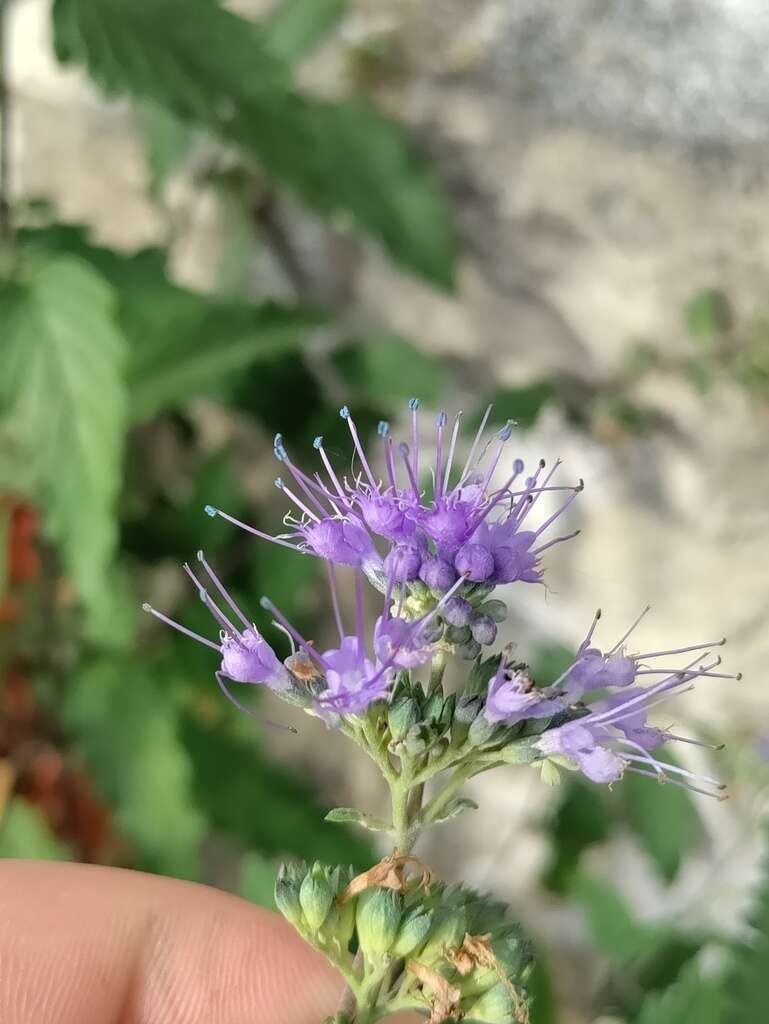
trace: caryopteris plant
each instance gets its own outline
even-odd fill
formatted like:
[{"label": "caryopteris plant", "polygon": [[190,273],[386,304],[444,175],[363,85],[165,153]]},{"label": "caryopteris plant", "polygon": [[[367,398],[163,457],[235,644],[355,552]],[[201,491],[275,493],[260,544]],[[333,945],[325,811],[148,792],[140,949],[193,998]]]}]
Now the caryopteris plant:
[{"label": "caryopteris plant", "polygon": [[[487,770],[509,764],[534,767],[551,783],[562,769],[578,771],[597,784],[612,784],[629,771],[713,796],[722,794],[719,782],[657,759],[657,749],[668,741],[696,742],[646,723],[650,709],[704,677],[723,677],[709,651],[724,641],[635,654],[626,645],[639,619],[617,643],[605,650],[594,645],[597,614],[570,667],[552,685],[540,686],[510,647],[486,655],[506,614],[505,601],[491,596],[499,585],[542,583],[541,554],[568,536],[546,536],[583,487],[553,483],[558,462],[547,472],[542,461],[528,477],[518,458],[505,474],[503,464],[512,424],[484,443],[488,411],[460,469],[455,463],[460,416],[449,431],[445,413],[438,416],[430,467],[421,465],[417,400],[413,400],[410,444],[394,445],[387,423],[380,423],[381,453],[366,453],[348,409],[342,409],[355,449],[349,477],[333,465],[320,437],[314,442],[323,468],[311,475],[293,463],[278,434],[274,451],[292,482],[276,481],[296,510],[285,518],[286,531],[272,538],[212,507],[205,509],[264,539],[327,562],[331,606],[339,636],[337,645],[321,652],[267,598],[262,600],[291,649],[282,660],[229,594],[201,552],[198,573],[184,566],[221,631],[217,642],[195,634],[146,605],[145,610],[219,652],[221,665],[216,677],[224,693],[240,707],[229,684],[265,684],[280,698],[301,707],[362,748],[378,767],[391,793],[391,821],[382,821],[350,807],[331,811],[330,820],[349,821],[392,836],[392,854],[357,878],[345,866],[289,863],[280,870],[275,893],[278,908],[309,942],[329,958],[348,982],[333,1024],[369,1024],[401,1010],[418,1010],[432,1022],[526,1022],[530,1005],[525,982],[533,966],[529,945],[502,905],[463,886],[440,883],[412,852],[421,832],[475,805],[459,794],[465,781]],[[355,620],[350,628],[341,612],[339,566],[353,577]],[[364,617],[364,592],[368,583],[382,595],[381,612],[369,634]],[[450,658],[465,668],[463,684],[448,694],[442,679]],[[544,519],[538,514],[543,494],[555,495],[558,508]]]}]

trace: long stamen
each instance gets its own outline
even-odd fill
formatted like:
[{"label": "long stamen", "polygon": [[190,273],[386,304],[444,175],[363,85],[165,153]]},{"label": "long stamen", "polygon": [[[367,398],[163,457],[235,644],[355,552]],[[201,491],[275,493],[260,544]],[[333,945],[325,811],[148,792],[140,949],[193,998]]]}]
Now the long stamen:
[{"label": "long stamen", "polygon": [[282,435],[277,433],[274,440],[274,451],[275,457],[286,465],[299,486],[308,498],[320,512],[323,517],[328,515],[327,509],[322,505],[315,492],[326,498],[326,490],[294,464],[289,457],[282,440]]},{"label": "long stamen", "polygon": [[674,655],[701,650],[707,650],[718,646],[722,646],[726,644],[726,638],[722,638],[721,640],[687,646],[675,649],[664,650],[647,653],[638,656],[639,660],[644,661],[649,659],[663,656]]},{"label": "long stamen", "polygon": [[583,641],[580,646],[579,651],[583,650],[588,647],[596,627],[602,616],[602,611],[599,607],[596,611],[590,627]]},{"label": "long stamen", "polygon": [[443,492],[448,491],[451,471],[462,414],[461,410],[456,416],[454,423],[443,481]]},{"label": "long stamen", "polygon": [[310,519],[316,523],[320,522],[318,516],[300,499],[296,495],[291,489],[286,486],[282,478],[278,477],[274,482],[275,486],[280,490],[304,512]]},{"label": "long stamen", "polygon": [[[535,490],[536,492],[538,478],[546,464],[544,459],[540,459],[538,466],[533,475],[526,480],[526,486],[511,517],[515,519],[520,526],[536,499]],[[545,479],[549,480],[555,471],[557,464],[556,464]]]},{"label": "long stamen", "polygon": [[182,567],[197,588],[201,600],[206,606],[216,619],[220,626],[236,638],[240,639],[241,635],[240,631],[223,612],[222,612],[211,598],[206,589],[198,579],[187,562]]},{"label": "long stamen", "polygon": [[434,497],[436,501],[440,500],[442,492],[442,481],[443,434],[447,419],[446,412],[441,412],[437,420],[436,458],[434,482]]},{"label": "long stamen", "polygon": [[533,555],[538,556],[546,550],[558,544],[572,539],[581,533],[581,529],[578,529],[569,534],[558,537],[532,550]]},{"label": "long stamen", "polygon": [[636,707],[658,693],[678,687],[696,677],[698,673],[692,674],[688,673],[689,665],[673,675],[662,680],[653,686],[645,689],[642,693],[615,707],[599,713],[592,713],[590,717],[592,722],[595,723],[617,718],[631,707]]},{"label": "long stamen", "polygon": [[[487,518],[493,509],[506,499],[515,496],[509,491],[509,487],[524,469],[524,462],[520,459],[515,459],[513,465],[513,473],[501,488],[494,492],[489,496],[489,500],[485,507],[473,522],[471,529],[475,530],[480,523]],[[520,492],[522,494],[529,492]]]},{"label": "long stamen", "polygon": [[303,554],[315,554],[311,552],[305,551],[297,545],[278,537],[273,536],[263,532],[249,525],[221,510],[210,505],[206,505],[204,511],[211,517],[219,516],[225,520],[264,540],[286,547]]},{"label": "long stamen", "polygon": [[614,653],[623,646],[625,642],[634,631],[652,607],[648,604],[637,617],[623,636],[612,648],[607,654],[610,655]]},{"label": "long stamen", "polygon": [[183,634],[215,650],[221,654],[221,646],[184,626],[157,610],[149,604],[145,602],[142,606],[142,610],[147,613],[152,615],[169,626]]},{"label": "long stamen", "polygon": [[211,567],[205,558],[203,551],[199,550],[196,557],[222,596],[244,625],[246,628],[250,628],[250,623],[237,604],[226,589],[218,576]]},{"label": "long stamen", "polygon": [[404,443],[399,444],[399,451],[403,459],[408,476],[411,484],[414,496],[418,502],[421,496],[418,487],[416,475],[409,459],[409,451],[408,446]]},{"label": "long stamen", "polygon": [[306,640],[295,628],[280,610],[275,606],[273,602],[266,597],[262,597],[260,600],[261,607],[270,612],[303,649],[311,656],[325,669],[329,667],[326,661],[314,647],[312,642]]},{"label": "long stamen", "polygon": [[535,535],[538,536],[544,532],[550,525],[564,513],[581,492],[582,488],[575,488],[573,493],[567,499],[558,509],[541,524],[535,532]]},{"label": "long stamen", "polygon": [[629,745],[634,746],[643,751],[646,756],[641,757],[634,754],[623,754],[622,756],[637,763],[642,763],[651,764],[663,774],[669,772],[685,778],[697,779],[707,784],[712,785],[719,789],[724,789],[727,787],[718,780],[711,777],[697,774],[673,764],[659,761],[648,753],[638,744],[634,744],[628,740]]},{"label": "long stamen", "polygon": [[493,406],[489,405],[486,409],[477,432],[469,453],[465,462],[458,482],[456,486],[460,487],[468,474],[472,466],[474,457],[484,431]]},{"label": "long stamen", "polygon": [[376,488],[378,484],[374,477],[368,462],[355,425],[347,406],[343,406],[340,410],[340,416],[346,421],[352,437],[355,448],[359,456],[362,465],[371,485]]},{"label": "long stamen", "polygon": [[342,486],[338,479],[331,463],[327,455],[323,446],[323,436],[317,436],[313,442],[313,446],[319,453],[328,474],[337,491],[338,495],[345,501],[346,495]]},{"label": "long stamen", "polygon": [[295,727],[260,718],[255,713],[240,702],[232,693],[224,681],[224,676],[221,671],[217,671],[215,675],[218,684],[223,693],[231,703],[244,713],[266,725],[298,734],[298,730]]},{"label": "long stamen", "polygon": [[412,443],[413,461],[413,471],[415,479],[418,481],[419,477],[419,446],[418,423],[418,412],[420,403],[418,399],[412,398],[408,402],[411,413]]},{"label": "long stamen", "polygon": [[389,423],[383,420],[379,422],[377,430],[379,436],[382,437],[385,464],[390,485],[397,492],[397,483],[392,451],[393,444],[392,439],[389,435]]},{"label": "long stamen", "polygon": [[627,772],[650,778],[656,779],[660,784],[671,785],[722,801],[728,799],[728,795],[724,793],[717,793],[694,786],[686,782],[668,778],[667,776],[660,777],[657,773],[633,767],[628,767]]},{"label": "long stamen", "polygon": [[361,656],[365,651],[365,618],[364,605],[363,582],[363,574],[356,570],[355,577],[355,597],[356,619],[356,629],[359,649]]},{"label": "long stamen", "polygon": [[485,491],[496,469],[507,441],[512,437],[514,421],[508,420],[504,427],[500,430],[498,435],[499,439],[496,451],[488,468],[481,487],[482,491]]},{"label": "long stamen", "polygon": [[344,637],[344,632],[338,597],[335,568],[331,562],[327,562],[327,568],[333,611],[340,639],[340,642]]}]

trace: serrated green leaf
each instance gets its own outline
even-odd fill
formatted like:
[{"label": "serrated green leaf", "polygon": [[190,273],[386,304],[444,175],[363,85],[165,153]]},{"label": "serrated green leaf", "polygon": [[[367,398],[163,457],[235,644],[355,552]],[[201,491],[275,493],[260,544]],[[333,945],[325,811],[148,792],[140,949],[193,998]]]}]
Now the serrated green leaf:
[{"label": "serrated green leaf", "polygon": [[139,867],[181,877],[196,878],[199,874],[199,848],[206,825],[192,795],[192,764],[180,740],[178,716],[166,687],[153,679],[139,663],[114,659],[98,661],[76,672],[69,681],[60,709],[63,723],[86,766],[96,789],[114,810],[116,824],[134,846]]},{"label": "serrated green leaf", "polygon": [[355,824],[368,830],[378,832],[391,832],[391,827],[386,821],[379,819],[353,808],[345,807],[339,807],[331,810],[325,816],[325,821],[336,823],[346,823]]},{"label": "serrated green leaf", "polygon": [[453,285],[454,257],[453,233],[447,208],[433,179],[410,146],[401,128],[366,104],[354,100],[334,102],[309,97],[293,88],[290,64],[275,57],[259,27],[206,0],[57,0],[54,4],[54,41],[59,60],[84,64],[96,81],[112,94],[126,94],[165,105],[176,117],[198,124],[256,157],[267,174],[280,184],[289,187],[306,203],[325,216],[347,213],[360,230],[377,238],[396,260],[446,289]]},{"label": "serrated green leaf", "polygon": [[[668,785],[660,785],[649,779],[629,773],[623,780],[620,797],[623,803],[628,823],[655,864],[663,878],[670,882],[674,879],[685,856],[697,848],[702,839],[703,831],[700,817],[692,798],[685,789]],[[665,760],[675,763],[670,755],[666,753]]]},{"label": "serrated green leaf", "polygon": [[[647,995],[635,1024],[721,1024],[724,1005],[724,1001],[720,983],[718,979],[704,977],[695,963],[691,963],[684,969],[678,982],[662,993],[655,993]],[[749,1021],[753,1024],[765,1015],[767,1005],[765,1002],[760,1009],[764,1012],[756,1017],[744,1017],[745,1021]]]},{"label": "serrated green leaf", "polygon": [[248,743],[232,735],[225,725],[208,727],[188,714],[182,721],[182,737],[195,767],[195,794],[213,826],[238,840],[245,846],[269,856],[293,853],[300,857],[338,863],[352,863],[362,869],[375,860],[371,846],[356,833],[322,822],[323,811],[312,792],[301,780],[265,758],[256,744],[256,737]]},{"label": "serrated green leaf", "polygon": [[769,860],[767,860],[764,877],[750,916],[752,936],[738,947],[734,960],[734,966],[727,980],[726,987],[728,1005],[724,1015],[724,1024],[752,1024],[765,1019],[769,1005],[769,870]]},{"label": "serrated green leaf", "polygon": [[257,905],[271,910],[275,909],[274,893],[275,881],[277,873],[277,865],[269,861],[260,854],[254,851],[250,851],[242,857],[240,881],[238,891],[241,897]]},{"label": "serrated green leaf", "polygon": [[20,278],[0,291],[0,321],[4,330],[0,354],[0,472],[0,483],[10,490],[25,493],[42,509],[45,530],[59,547],[65,565],[89,613],[92,629],[106,635],[109,629],[109,595],[106,572],[116,547],[116,501],[121,481],[127,398],[125,383],[126,343],[115,322],[116,297],[108,282],[95,269],[74,256],[36,254],[25,262]]},{"label": "serrated green leaf", "polygon": [[10,802],[0,822],[0,859],[7,858],[58,860],[68,860],[72,857],[66,846],[53,833],[37,808],[20,798],[16,798]]},{"label": "serrated green leaf", "polygon": [[446,391],[448,382],[445,368],[438,359],[422,351],[405,338],[388,334],[374,334],[335,352],[334,361],[350,390],[359,400],[388,405],[396,405],[416,395],[427,404],[437,404]]},{"label": "serrated green leaf", "polygon": [[117,321],[129,343],[128,380],[131,420],[141,421],[198,395],[208,393],[253,365],[296,351],[309,330],[324,321],[319,313],[299,307],[286,307],[271,302],[256,304],[240,300],[224,300],[175,285],[167,276],[163,251],[147,250],[128,255],[91,244],[82,228],[75,225],[56,225],[49,228],[19,232],[20,241],[33,252],[45,247],[76,254],[108,279],[117,294]]},{"label": "serrated green leaf", "polygon": [[322,43],[327,36],[339,23],[349,8],[349,0],[280,0],[260,21],[266,45],[272,54],[293,64],[307,56]]}]

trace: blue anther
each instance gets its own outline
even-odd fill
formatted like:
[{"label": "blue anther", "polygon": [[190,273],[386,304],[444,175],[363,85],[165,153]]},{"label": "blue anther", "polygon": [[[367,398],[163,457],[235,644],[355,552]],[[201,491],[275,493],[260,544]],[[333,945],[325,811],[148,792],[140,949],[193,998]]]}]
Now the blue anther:
[{"label": "blue anther", "polygon": [[205,559],[204,553],[202,549],[201,549],[197,551],[196,555],[197,559],[202,563]]},{"label": "blue anther", "polygon": [[323,436],[319,435],[314,438],[313,444],[314,449],[321,449],[323,445]]},{"label": "blue anther", "polygon": [[275,487],[281,490],[283,489],[284,485],[283,479],[279,477],[275,479],[274,483]]},{"label": "blue anther", "polygon": [[350,419],[350,413],[349,409],[346,405],[342,406],[339,412],[341,418],[346,419]]},{"label": "blue anther", "polygon": [[418,398],[411,398],[408,403],[408,406],[411,411],[415,411],[419,409],[420,401]]},{"label": "blue anther", "polygon": [[377,431],[379,436],[385,437],[389,434],[390,426],[388,421],[382,420],[378,424]]},{"label": "blue anther", "polygon": [[513,420],[508,420],[504,427],[499,431],[499,436],[501,440],[506,441],[511,437],[513,430],[515,424]]},{"label": "blue anther", "polygon": [[274,605],[266,596],[262,596],[259,601],[260,606],[264,609],[270,611],[274,610]]},{"label": "blue anther", "polygon": [[399,452],[404,455],[408,456],[409,452],[409,447],[405,442],[401,442],[398,447],[399,447]]},{"label": "blue anther", "polygon": [[287,458],[286,450],[283,444],[282,435],[281,433],[276,433],[274,440],[274,453],[277,458],[282,461]]},{"label": "blue anther", "polygon": [[521,458],[514,459],[513,468],[516,475],[520,474],[524,468],[524,462]]},{"label": "blue anther", "polygon": [[210,505],[206,505],[204,508],[205,513],[211,517],[215,517],[218,513],[219,510],[214,507]]},{"label": "blue anther", "polygon": [[149,603],[145,602],[142,605],[142,610],[147,613],[151,613],[152,609],[151,605]]},{"label": "blue anther", "polygon": [[445,427],[448,418],[446,412],[441,412],[438,417],[436,422],[438,427]]},{"label": "blue anther", "polygon": [[207,591],[204,587],[199,590],[199,597],[202,602],[206,603],[208,596]]}]

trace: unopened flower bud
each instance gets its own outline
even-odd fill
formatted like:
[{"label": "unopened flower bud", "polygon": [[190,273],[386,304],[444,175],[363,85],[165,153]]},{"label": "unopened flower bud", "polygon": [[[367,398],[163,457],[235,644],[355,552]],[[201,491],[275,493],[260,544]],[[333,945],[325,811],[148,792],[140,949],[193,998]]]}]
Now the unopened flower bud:
[{"label": "unopened flower bud", "polygon": [[461,627],[469,625],[474,613],[473,607],[468,601],[461,597],[454,595],[447,600],[440,610],[442,616],[448,624],[452,626]]},{"label": "unopened flower bud", "polygon": [[454,649],[456,656],[463,660],[471,661],[478,657],[481,651],[481,645],[476,641],[471,639],[465,643],[456,645]]},{"label": "unopened flower bud", "polygon": [[411,545],[395,545],[385,559],[384,564],[385,571],[393,581],[400,583],[416,579],[422,562],[421,554],[417,548]]},{"label": "unopened flower bud", "polygon": [[488,991],[467,1009],[466,1014],[469,1019],[487,1024],[508,1024],[512,1020],[515,1007],[514,1001],[511,993],[503,982],[499,982]]},{"label": "unopened flower bud", "polygon": [[427,749],[429,738],[429,733],[420,722],[410,728],[406,736],[403,741],[403,743],[408,754],[413,757],[422,753]]},{"label": "unopened flower bud", "polygon": [[426,722],[436,722],[440,719],[444,703],[444,696],[442,690],[436,690],[430,695],[425,703],[423,713],[423,717]]},{"label": "unopened flower bud", "polygon": [[420,711],[416,702],[412,698],[408,697],[399,700],[390,705],[387,716],[388,724],[392,740],[396,742],[404,739],[410,728],[420,720]]},{"label": "unopened flower bud", "polygon": [[421,631],[422,637],[427,644],[437,643],[443,638],[444,632],[444,624],[438,620],[435,619],[425,625]]},{"label": "unopened flower bud", "polygon": [[381,888],[366,890],[358,899],[356,919],[359,942],[366,959],[370,962],[379,960],[388,953],[397,936],[401,919],[401,896],[392,890]]},{"label": "unopened flower bud", "polygon": [[398,958],[407,957],[422,943],[429,932],[432,920],[432,911],[425,912],[417,911],[408,916],[403,922],[391,950],[393,957]]},{"label": "unopened flower bud", "polygon": [[316,864],[303,880],[299,892],[300,904],[309,928],[313,932],[317,931],[322,927],[331,907],[333,899],[333,893],[321,866]]},{"label": "unopened flower bud", "polygon": [[298,885],[287,877],[279,874],[275,884],[274,893],[275,903],[278,909],[291,924],[298,928],[302,925],[302,912]]},{"label": "unopened flower bud", "polygon": [[419,577],[431,590],[444,593],[451,588],[457,578],[457,573],[454,567],[450,562],[435,556],[430,556],[423,560],[419,573]]},{"label": "unopened flower bud", "polygon": [[445,629],[445,638],[447,642],[454,644],[464,644],[472,641],[472,634],[469,626],[459,626],[447,625]]},{"label": "unopened flower bud", "polygon": [[440,908],[436,911],[432,926],[424,946],[418,955],[418,959],[422,962],[429,965],[444,957],[447,949],[455,948],[461,943],[467,929],[467,917],[464,907],[446,907]]},{"label": "unopened flower bud", "polygon": [[444,730],[450,727],[454,717],[456,702],[456,694],[450,694],[444,701],[440,716],[438,723],[439,727]]},{"label": "unopened flower bud", "polygon": [[486,615],[477,615],[473,620],[470,626],[473,639],[481,645],[489,645],[493,643],[496,638],[497,632],[497,627],[493,617]]},{"label": "unopened flower bud", "polygon": [[471,582],[484,582],[494,572],[494,561],[491,551],[479,544],[469,543],[462,546],[455,557],[454,565],[458,573],[466,575]]},{"label": "unopened flower bud", "polygon": [[503,622],[507,618],[508,610],[505,601],[494,599],[484,602],[478,609],[479,612],[489,616],[497,623]]},{"label": "unopened flower bud", "polygon": [[455,708],[451,730],[451,743],[453,747],[461,746],[467,738],[470,725],[478,715],[482,707],[482,702],[479,696],[463,694],[459,696]]}]

